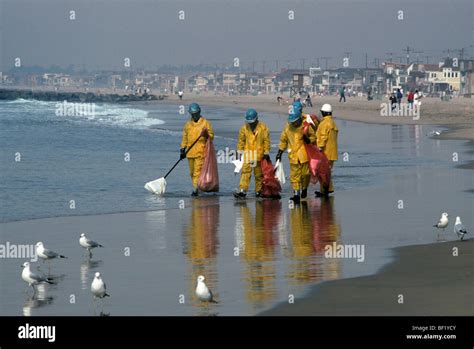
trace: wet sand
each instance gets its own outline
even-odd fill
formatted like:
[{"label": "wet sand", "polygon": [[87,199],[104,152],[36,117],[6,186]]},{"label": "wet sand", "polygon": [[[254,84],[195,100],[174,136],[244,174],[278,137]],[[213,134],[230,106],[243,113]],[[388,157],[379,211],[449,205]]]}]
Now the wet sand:
[{"label": "wet sand", "polygon": [[[448,102],[442,101],[438,98],[424,98],[422,103],[420,119],[415,121],[411,116],[380,116],[381,103],[388,103],[387,99],[367,101],[365,97],[348,97],[346,103],[339,103],[338,97],[332,96],[313,97],[313,108],[306,108],[306,112],[319,114],[319,108],[325,103],[332,104],[335,117],[339,119],[368,123],[400,125],[437,125],[449,127],[449,131],[441,135],[441,139],[474,139],[474,99],[459,97]],[[186,94],[183,101],[179,101],[178,97],[172,95],[165,101],[154,101],[150,103],[168,103],[187,104],[193,102],[211,106],[230,106],[244,109],[252,107],[260,112],[281,115],[287,115],[289,99],[285,94],[286,103],[280,106],[276,103],[276,95],[242,96],[223,96],[204,93],[202,94]]]},{"label": "wet sand", "polygon": [[[282,304],[269,311],[260,315],[296,315],[341,316],[345,315],[358,316],[445,316],[474,315],[473,304],[474,291],[472,262],[474,258],[474,240],[469,240],[403,247],[394,249],[396,260],[374,275],[326,282],[315,287],[307,297],[298,300],[293,304]],[[453,256],[453,251],[456,247],[459,252],[459,256]],[[403,295],[403,304],[398,304],[399,295]]]}]

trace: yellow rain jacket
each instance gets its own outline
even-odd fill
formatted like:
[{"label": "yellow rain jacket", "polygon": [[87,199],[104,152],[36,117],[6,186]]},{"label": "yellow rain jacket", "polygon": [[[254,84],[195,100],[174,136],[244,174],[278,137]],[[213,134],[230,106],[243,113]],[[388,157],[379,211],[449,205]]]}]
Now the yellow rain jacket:
[{"label": "yellow rain jacket", "polygon": [[319,125],[316,133],[317,139],[317,146],[323,149],[324,154],[327,156],[328,160],[334,161],[338,160],[338,148],[337,143],[338,129],[332,117],[333,116],[325,116],[322,120]]},{"label": "yellow rain jacket", "polygon": [[[253,132],[248,124],[242,126],[239,132],[239,136],[237,148],[238,151],[244,151],[243,159],[244,163],[251,161],[260,161],[263,157],[264,154],[269,154],[270,150],[270,136],[268,128],[263,122],[259,121],[256,127]],[[256,158],[251,158],[255,156],[252,154],[256,154]]]},{"label": "yellow rain jacket", "polygon": [[[181,148],[185,148],[188,149],[199,136],[204,128],[207,128],[209,136],[212,140],[214,138],[214,134],[211,123],[201,116],[197,123],[191,119],[187,121],[183,129],[183,135],[182,139]],[[204,152],[206,144],[206,138],[202,137],[199,140],[187,154],[187,158],[193,158],[204,157]]]},{"label": "yellow rain jacket", "polygon": [[[307,163],[308,159],[304,145],[303,136],[303,124],[296,128],[287,123],[286,127],[284,129],[281,134],[280,141],[279,149],[283,151],[288,147],[288,156],[290,164]],[[315,132],[311,126],[308,129],[307,135],[310,139],[310,143],[314,144],[316,140]]]}]

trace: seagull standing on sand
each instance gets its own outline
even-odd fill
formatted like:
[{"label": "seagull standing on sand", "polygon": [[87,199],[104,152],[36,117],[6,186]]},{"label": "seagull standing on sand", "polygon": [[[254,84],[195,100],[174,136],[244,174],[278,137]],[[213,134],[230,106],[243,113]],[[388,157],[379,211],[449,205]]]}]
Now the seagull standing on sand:
[{"label": "seagull standing on sand", "polygon": [[98,247],[99,247],[103,248],[104,246],[86,237],[85,233],[82,233],[80,236],[79,242],[81,246],[87,250],[89,254],[89,257],[92,257],[92,249]]},{"label": "seagull standing on sand", "polygon": [[197,298],[203,302],[218,303],[218,302],[213,299],[213,295],[211,291],[204,282],[205,278],[204,276],[200,275],[197,279],[197,286],[195,291]]},{"label": "seagull standing on sand", "polygon": [[458,217],[457,215],[456,220],[454,227],[454,231],[460,239],[461,240],[463,240],[464,239],[464,235],[468,233],[464,225],[463,225],[459,216]]},{"label": "seagull standing on sand", "polygon": [[50,279],[45,276],[31,271],[29,262],[25,262],[22,266],[23,268],[22,275],[21,275],[23,280],[28,283],[29,286],[33,288],[35,295],[36,291],[36,290],[34,286],[40,283],[46,283],[53,284],[53,283]]},{"label": "seagull standing on sand", "polygon": [[44,247],[44,246],[42,242],[37,242],[36,245],[36,252],[37,256],[43,259],[43,264],[47,259],[49,262],[49,269],[50,267],[50,262],[52,259],[59,258],[68,258],[66,257]]},{"label": "seagull standing on sand", "polygon": [[99,298],[109,297],[111,296],[106,293],[106,285],[102,279],[101,275],[98,271],[97,273],[96,271],[94,279],[91,285],[91,291],[94,296],[94,299]]},{"label": "seagull standing on sand", "polygon": [[[443,234],[445,230],[449,223],[448,214],[449,213],[443,212],[441,217],[438,223],[433,226],[434,227],[435,227],[438,229],[443,229]],[[438,234],[438,240],[439,238],[439,232]]]}]

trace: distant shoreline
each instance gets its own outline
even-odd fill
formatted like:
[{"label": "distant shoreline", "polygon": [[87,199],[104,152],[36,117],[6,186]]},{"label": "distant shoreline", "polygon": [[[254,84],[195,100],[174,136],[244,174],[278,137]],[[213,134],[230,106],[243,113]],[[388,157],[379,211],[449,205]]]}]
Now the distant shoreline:
[{"label": "distant shoreline", "polygon": [[[474,99],[459,97],[448,102],[442,101],[437,98],[422,98],[422,110],[419,121],[407,116],[380,116],[380,109],[381,103],[388,103],[388,100],[376,100],[368,101],[362,97],[347,97],[347,103],[339,103],[337,96],[315,96],[313,100],[313,108],[305,108],[306,112],[317,114],[322,104],[329,103],[333,105],[335,119],[340,119],[368,123],[399,125],[437,125],[449,129],[435,138],[441,139],[474,140]],[[276,99],[277,95],[238,96],[218,95],[211,93],[185,93],[183,100],[179,100],[178,95],[156,95],[152,93],[146,96],[126,94],[123,90],[113,90],[109,88],[92,88],[88,90],[73,88],[62,88],[58,91],[48,87],[34,87],[16,86],[6,87],[0,86],[0,101],[3,93],[19,98],[55,101],[61,101],[65,99],[71,102],[121,103],[136,102],[179,104],[185,105],[194,102],[202,104],[205,116],[205,105],[224,107],[232,107],[243,110],[251,107],[262,113],[275,113],[281,115],[286,115],[290,101],[288,96],[282,95],[286,103],[278,105]]]}]

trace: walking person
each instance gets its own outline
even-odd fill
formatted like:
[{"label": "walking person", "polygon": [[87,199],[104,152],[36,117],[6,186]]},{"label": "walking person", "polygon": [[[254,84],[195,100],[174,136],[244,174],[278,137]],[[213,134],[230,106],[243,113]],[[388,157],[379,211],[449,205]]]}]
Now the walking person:
[{"label": "walking person", "polygon": [[345,86],[342,86],[339,90],[340,97],[339,101],[340,103],[343,99],[345,104],[346,101],[345,92]]},{"label": "walking person", "polygon": [[279,150],[275,160],[281,160],[283,152],[288,148],[288,157],[290,164],[290,180],[293,191],[293,196],[289,199],[298,205],[301,197],[303,199],[307,197],[307,191],[310,181],[309,161],[304,144],[316,143],[316,135],[312,127],[307,128],[307,134],[304,134],[304,128],[301,109],[297,106],[293,106],[289,113],[288,122],[282,132],[280,138]]},{"label": "walking person", "polygon": [[249,109],[246,113],[245,117],[246,123],[240,128],[237,149],[243,163],[240,184],[240,190],[234,193],[235,198],[245,198],[249,189],[252,172],[253,168],[256,197],[261,197],[263,184],[263,176],[261,164],[262,159],[270,161],[270,136],[268,127],[262,122],[258,120],[258,112],[254,109]]},{"label": "walking person", "polygon": [[[332,117],[332,106],[329,104],[324,104],[321,109],[322,119],[316,132],[317,143],[317,147],[325,154],[329,161],[329,165],[331,172],[334,165],[334,162],[338,160],[338,145],[337,141],[338,133],[338,128]],[[334,192],[333,182],[331,173],[331,179],[328,187],[324,187],[320,183],[320,191],[315,193],[317,198],[322,196],[327,197]]]},{"label": "walking person", "polygon": [[[193,103],[189,106],[188,111],[192,117],[188,120],[184,126],[180,152],[180,159],[188,158],[190,175],[192,181],[193,189],[192,196],[198,196],[198,181],[204,161],[204,154],[208,137],[212,139],[214,138],[214,134],[212,126],[210,122],[201,116],[201,108],[197,103]],[[190,147],[199,137],[199,139],[195,145],[191,148]]]}]

